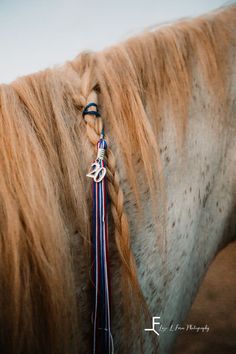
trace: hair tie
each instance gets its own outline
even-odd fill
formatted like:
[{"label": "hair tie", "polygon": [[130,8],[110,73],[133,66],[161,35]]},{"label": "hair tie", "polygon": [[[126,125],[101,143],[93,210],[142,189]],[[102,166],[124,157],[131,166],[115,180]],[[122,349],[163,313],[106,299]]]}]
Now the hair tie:
[{"label": "hair tie", "polygon": [[[84,119],[85,114],[86,116],[87,114],[96,116],[97,118],[100,117],[100,114],[98,110],[98,105],[96,103],[90,102],[91,103],[87,104],[83,110],[82,115]],[[92,110],[90,111],[87,109],[91,107],[95,107],[96,109],[97,110]]]}]

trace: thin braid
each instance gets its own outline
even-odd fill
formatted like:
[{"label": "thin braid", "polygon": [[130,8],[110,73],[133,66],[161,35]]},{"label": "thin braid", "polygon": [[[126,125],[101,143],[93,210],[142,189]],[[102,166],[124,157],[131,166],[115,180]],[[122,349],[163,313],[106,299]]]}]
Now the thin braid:
[{"label": "thin braid", "polygon": [[[109,195],[111,203],[111,210],[114,222],[115,230],[115,239],[118,251],[120,255],[125,271],[129,278],[130,290],[133,288],[138,296],[139,301],[143,298],[137,278],[136,266],[134,257],[130,247],[130,236],[128,219],[124,209],[124,195],[120,184],[120,180],[116,164],[116,159],[108,144],[107,157],[107,166],[108,188]],[[96,148],[102,130],[103,124],[101,117],[94,118],[94,116],[86,115],[85,118],[87,135],[92,145]],[[97,93],[93,90],[88,96],[85,103],[85,107],[90,102],[98,103]],[[92,107],[87,109],[92,110],[95,108]]]}]

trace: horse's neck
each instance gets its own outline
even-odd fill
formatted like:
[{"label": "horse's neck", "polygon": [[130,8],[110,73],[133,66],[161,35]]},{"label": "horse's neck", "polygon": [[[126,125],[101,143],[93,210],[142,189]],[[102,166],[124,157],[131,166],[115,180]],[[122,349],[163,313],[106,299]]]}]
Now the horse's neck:
[{"label": "horse's neck", "polygon": [[[157,137],[162,159],[164,182],[164,190],[158,192],[156,196],[156,202],[151,200],[148,188],[143,178],[143,169],[141,161],[136,168],[138,172],[139,188],[141,199],[140,212],[136,206],[135,196],[130,190],[122,161],[118,161],[122,185],[125,193],[125,207],[128,215],[131,232],[132,247],[137,263],[140,283],[152,316],[160,316],[162,325],[167,328],[172,324],[179,323],[183,320],[191,305],[200,283],[210,263],[221,247],[229,242],[232,236],[230,229],[235,203],[234,193],[235,179],[234,169],[236,157],[235,151],[236,122],[235,118],[236,108],[236,72],[235,57],[236,51],[232,48],[232,61],[228,70],[228,76],[232,78],[231,88],[228,92],[228,114],[224,116],[224,110],[213,109],[215,102],[209,93],[209,88],[199,81],[198,74],[193,82],[193,88],[189,105],[187,128],[183,143],[183,147],[176,141],[175,130],[172,117],[166,116],[163,134]],[[123,335],[122,324],[120,276],[119,267],[120,261],[112,234],[113,226],[111,221],[110,226],[110,254],[112,299],[113,327],[114,339],[116,348],[122,347]],[[79,291],[81,323],[87,323],[89,310],[88,303],[89,291],[78,286]],[[161,333],[160,340],[162,353],[166,353],[173,342],[176,332],[167,331]],[[81,329],[81,342],[85,349],[90,339],[88,327],[84,325]],[[86,268],[81,266],[84,262],[83,254],[80,254],[78,267],[82,281],[77,283],[85,283]],[[137,338],[130,338],[130,353],[138,353],[134,349]],[[143,332],[147,346],[153,333]],[[153,353],[151,347],[145,347],[145,353]],[[151,328],[152,317],[148,323],[144,324],[146,328]]]},{"label": "horse's neck", "polygon": [[[228,71],[232,78],[228,95],[228,115],[223,117],[224,109],[213,110],[214,100],[210,95],[207,87],[197,81],[193,80],[193,89],[189,112],[187,128],[182,149],[176,142],[175,130],[171,120],[165,126],[164,133],[159,139],[159,143],[164,171],[164,178],[166,198],[166,207],[160,205],[161,198],[157,197],[156,206],[153,207],[146,185],[139,184],[142,197],[142,218],[134,218],[134,201],[131,194],[128,195],[127,210],[129,215],[132,234],[132,245],[137,260],[139,277],[141,285],[151,311],[152,316],[160,316],[162,325],[166,327],[183,320],[191,305],[200,283],[209,265],[221,247],[229,242],[232,237],[232,216],[235,210],[235,198],[234,189],[236,180],[234,170],[236,155],[236,123],[235,119],[236,107],[236,71],[232,73],[235,62],[234,55]],[[161,335],[160,340],[165,348],[172,344],[175,333],[167,331]],[[158,213],[159,227],[155,227],[154,214]],[[140,180],[142,180],[142,169],[140,169]],[[150,322],[146,327],[151,326],[151,317]],[[145,332],[145,336],[152,335]]]}]

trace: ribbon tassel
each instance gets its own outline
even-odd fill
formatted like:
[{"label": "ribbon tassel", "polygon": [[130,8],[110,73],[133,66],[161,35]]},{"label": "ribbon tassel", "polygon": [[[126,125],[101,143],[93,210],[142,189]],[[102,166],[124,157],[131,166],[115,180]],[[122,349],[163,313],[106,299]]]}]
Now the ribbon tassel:
[{"label": "ribbon tassel", "polygon": [[94,287],[93,292],[94,290],[93,319],[93,354],[108,354],[113,353],[113,346],[111,330],[110,309],[109,279],[108,270],[108,228],[107,205],[107,190],[106,165],[104,160],[105,152],[107,148],[107,144],[104,138],[104,133],[102,132],[101,137],[97,145],[97,158],[91,166],[91,169],[87,176],[93,178],[93,222],[92,245],[92,275]]}]

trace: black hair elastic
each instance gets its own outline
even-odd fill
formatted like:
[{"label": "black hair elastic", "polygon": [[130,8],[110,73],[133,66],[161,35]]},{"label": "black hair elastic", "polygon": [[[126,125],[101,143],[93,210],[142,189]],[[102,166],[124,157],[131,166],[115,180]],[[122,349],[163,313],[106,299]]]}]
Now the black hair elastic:
[{"label": "black hair elastic", "polygon": [[[98,110],[98,106],[96,103],[90,102],[91,103],[87,104],[83,110],[82,115],[84,119],[84,117],[85,115],[90,114],[88,115],[93,115],[97,117],[100,117],[100,114]],[[87,109],[91,107],[95,107],[97,110],[94,110],[90,111]]]}]

